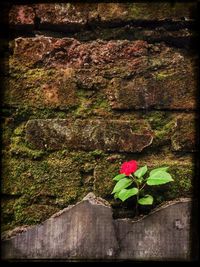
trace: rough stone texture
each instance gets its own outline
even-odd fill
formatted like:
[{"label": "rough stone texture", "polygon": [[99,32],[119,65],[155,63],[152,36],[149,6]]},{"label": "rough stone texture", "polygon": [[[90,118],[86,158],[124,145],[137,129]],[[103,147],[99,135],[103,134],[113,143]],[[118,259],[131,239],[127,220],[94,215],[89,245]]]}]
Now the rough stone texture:
[{"label": "rough stone texture", "polygon": [[[149,109],[153,108],[160,109],[184,109],[193,109],[196,107],[195,94],[195,90],[196,82],[191,70],[188,71],[188,73],[192,73],[189,80],[183,71],[190,67],[186,64],[183,69],[181,65],[180,70],[176,69],[166,69],[165,71],[161,71],[150,73],[145,77],[143,76],[135,77],[129,80],[125,79],[115,78],[112,79],[108,88],[108,95],[112,108],[117,109]],[[193,88],[192,90],[188,90],[188,88]]]},{"label": "rough stone texture", "polygon": [[191,199],[184,199],[169,203],[151,214],[137,221],[132,221],[127,219],[119,220],[112,220],[112,211],[108,204],[100,198],[96,198],[93,193],[89,193],[81,202],[67,208],[53,215],[50,219],[46,220],[43,224],[37,225],[31,228],[19,229],[13,232],[14,236],[10,233],[2,243],[2,255],[4,259],[74,259],[78,260],[85,259],[123,259],[146,260],[152,260],[156,259],[163,260],[189,260],[191,251],[190,240],[190,227]]},{"label": "rough stone texture", "polygon": [[101,66],[106,67],[106,64],[111,64],[115,63],[120,60],[120,62],[126,60],[133,64],[138,64],[138,62],[133,62],[137,57],[147,55],[147,50],[148,46],[147,42],[139,40],[131,42],[126,40],[120,41],[113,41],[105,42],[101,40],[97,40],[92,42],[86,43],[82,43],[75,39],[71,38],[58,38],[39,36],[32,38],[22,38],[20,37],[15,40],[14,49],[14,53],[13,58],[16,62],[20,62],[24,66],[32,66],[30,65],[39,66],[43,65],[50,67],[64,67],[87,68],[93,66]]},{"label": "rough stone texture", "polygon": [[24,6],[20,5],[13,5],[11,9],[10,8],[9,17],[9,23],[15,25],[33,25],[35,22],[35,15],[33,6],[29,6],[25,5]]},{"label": "rough stone texture", "polygon": [[196,139],[197,135],[196,137],[197,132],[196,130],[197,118],[196,118],[191,114],[183,114],[185,115],[181,115],[177,118],[176,123],[173,134],[171,138],[172,144],[172,149],[175,151],[182,151],[189,152],[187,151],[193,152],[197,150]]},{"label": "rough stone texture", "polygon": [[[42,222],[59,209],[63,208],[82,199],[85,194],[90,191],[94,191],[96,195],[107,199],[110,203],[115,208],[114,212],[115,218],[128,217],[133,217],[133,203],[122,203],[111,198],[111,193],[115,184],[112,178],[118,174],[122,162],[133,158],[132,156],[126,157],[122,154],[105,154],[101,151],[96,150],[88,152],[79,151],[75,152],[69,152],[65,150],[47,154],[43,151],[33,150],[25,146],[24,141],[18,146],[12,148],[12,152],[9,156],[3,155],[2,166],[2,197],[1,201],[2,215],[2,229],[7,230],[22,224],[34,224]],[[140,166],[148,165],[149,170],[158,167],[169,166],[169,171],[174,179],[173,183],[167,184],[162,186],[147,188],[147,192],[153,194],[155,206],[165,201],[181,197],[191,197],[193,188],[193,178],[195,174],[194,163],[191,156],[184,156],[177,158],[161,152],[140,157],[140,153],[134,156]]]},{"label": "rough stone texture", "polygon": [[77,30],[81,27],[93,22],[98,24],[102,22],[106,23],[111,22],[113,23],[134,20],[163,20],[165,19],[179,21],[183,20],[183,18],[188,19],[192,18],[191,12],[192,8],[195,8],[195,3],[177,3],[173,4],[169,3],[151,3],[151,6],[146,3],[60,3],[56,4],[52,4],[24,5],[17,6],[13,5],[9,15],[10,24],[18,25],[29,24],[34,24],[34,18],[37,18],[39,26],[50,25],[63,25],[70,26],[70,29]]},{"label": "rough stone texture", "polygon": [[78,120],[74,121],[60,120],[31,120],[27,122],[26,129],[26,140],[36,148],[43,149],[47,148],[50,149],[55,150],[67,148],[89,150],[99,149],[104,151],[135,152],[141,151],[152,143],[153,137],[150,128],[139,128],[139,122],[124,121],[116,120]]},{"label": "rough stone texture", "polygon": [[[190,58],[181,53],[173,52],[169,50],[161,45],[151,47],[151,45],[149,45],[150,52],[145,61],[142,57],[137,67],[137,71],[133,72],[129,77],[114,77],[110,82],[107,91],[111,106],[115,109],[149,109],[153,108],[160,109],[192,109],[196,108],[196,75],[194,65],[194,61]],[[189,74],[190,79],[187,78]]]}]

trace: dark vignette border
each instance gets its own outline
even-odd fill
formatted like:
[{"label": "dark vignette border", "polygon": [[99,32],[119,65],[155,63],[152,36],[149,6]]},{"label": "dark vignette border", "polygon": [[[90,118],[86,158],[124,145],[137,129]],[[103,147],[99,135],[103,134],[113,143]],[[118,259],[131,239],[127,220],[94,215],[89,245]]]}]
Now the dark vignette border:
[{"label": "dark vignette border", "polygon": [[[17,5],[26,4],[33,4],[38,3],[37,1],[29,0],[10,0],[8,1],[3,1],[0,5],[0,9],[2,14],[0,17],[1,32],[0,33],[0,63],[1,61],[0,70],[0,99],[2,100],[3,96],[4,84],[4,79],[8,69],[8,64],[7,57],[9,53],[9,39],[14,33],[10,31],[9,27],[8,18],[9,11],[13,4]],[[193,182],[193,200],[191,222],[191,256],[190,254],[191,261],[199,261],[199,202],[198,198],[199,194],[199,183],[200,171],[199,152],[194,152],[195,174]],[[196,140],[196,144],[199,149],[200,139],[199,115],[200,107],[200,94],[199,73],[199,50],[200,44],[199,39],[195,39],[191,41],[192,53],[195,53],[198,57],[197,62],[198,70],[196,74],[197,88],[197,93],[196,97],[197,101],[197,109]],[[191,10],[191,16],[194,20],[193,28],[198,38],[198,30],[200,9],[199,8],[200,4],[198,0],[195,1],[190,1],[197,4],[197,8],[195,10]],[[84,2],[93,3],[99,1],[94,1],[90,0],[84,1],[77,0],[71,1],[64,1],[56,0],[58,1],[43,0],[38,2],[42,3],[55,3],[73,2],[71,3],[80,2]],[[172,4],[172,6],[174,2],[189,2],[187,1],[175,1],[171,0],[165,1],[139,1],[135,1],[136,2],[168,2]],[[101,2],[123,2],[125,1],[111,1],[105,0]],[[2,144],[2,133],[0,130],[0,144]],[[146,26],[150,27],[152,26],[147,24]],[[90,260],[86,260],[85,262],[90,262]],[[23,262],[26,260],[22,260],[19,262]],[[56,261],[61,262],[61,259]],[[34,262],[40,261],[39,259]],[[128,262],[127,260],[122,262]],[[156,261],[151,263],[157,263]],[[73,262],[72,260],[68,262]],[[1,119],[0,123],[2,123]],[[50,262],[54,260],[49,261]]]}]

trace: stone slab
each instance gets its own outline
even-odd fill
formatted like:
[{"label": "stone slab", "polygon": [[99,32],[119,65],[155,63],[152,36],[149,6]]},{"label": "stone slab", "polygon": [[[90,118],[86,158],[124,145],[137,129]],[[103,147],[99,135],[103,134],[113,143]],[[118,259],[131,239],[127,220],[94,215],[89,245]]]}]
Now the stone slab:
[{"label": "stone slab", "polygon": [[116,255],[119,248],[116,238],[113,225],[111,208],[101,200],[96,199],[93,194],[90,194],[81,202],[73,206],[71,206],[55,214],[49,219],[42,224],[26,229],[23,232],[8,240],[4,241],[2,254],[4,258],[9,259],[85,259],[112,258]]},{"label": "stone slab", "polygon": [[129,219],[121,219],[115,220],[115,224],[118,235],[118,240],[120,240],[120,252],[117,258],[124,259],[151,260],[167,261],[170,260],[189,260],[191,251],[191,231],[190,227],[191,213],[191,201],[184,199],[181,201],[173,201],[165,206],[163,206],[159,209],[148,216],[140,220],[134,222]]},{"label": "stone slab", "polygon": [[152,143],[153,137],[150,127],[143,125],[141,121],[121,120],[103,120],[99,119],[93,120],[84,120],[78,119],[74,121],[62,119],[50,119],[44,120],[29,120],[26,125],[26,139],[34,148],[56,150],[67,148],[76,150],[80,149],[88,151],[98,149],[105,151],[132,152],[139,152]]},{"label": "stone slab", "polygon": [[190,228],[191,210],[191,199],[181,199],[167,203],[150,214],[136,221],[128,219],[121,219],[113,220],[111,207],[103,199],[95,197],[94,193],[89,193],[82,201],[73,206],[68,207],[55,214],[43,223],[29,228],[22,228],[14,230],[10,236],[4,236],[2,243],[2,253],[3,259],[46,259],[47,261],[51,259],[80,260],[84,259],[89,260],[105,259],[116,260],[157,260],[161,261],[176,260],[190,260],[191,246]]}]

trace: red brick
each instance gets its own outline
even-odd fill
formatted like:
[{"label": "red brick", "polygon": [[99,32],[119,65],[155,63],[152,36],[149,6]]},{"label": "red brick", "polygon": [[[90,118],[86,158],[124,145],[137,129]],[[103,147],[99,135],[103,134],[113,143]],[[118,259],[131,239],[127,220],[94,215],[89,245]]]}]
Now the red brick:
[{"label": "red brick", "polygon": [[34,11],[33,7],[28,5],[13,5],[9,13],[9,23],[12,25],[34,25],[35,14]]},{"label": "red brick", "polygon": [[127,61],[131,63],[135,64],[134,60],[139,57],[147,55],[147,49],[148,47],[147,42],[139,40],[131,42],[129,41],[110,41],[108,42],[99,40],[91,42],[86,43],[82,43],[74,39],[70,38],[56,38],[40,36],[35,38],[18,38],[15,40],[14,55],[13,60],[20,63],[24,66],[30,66],[34,64],[37,64],[50,67],[71,67],[80,68],[84,67],[88,68],[92,66],[102,66],[105,68],[107,64],[113,65],[117,63],[123,62],[123,64]]}]

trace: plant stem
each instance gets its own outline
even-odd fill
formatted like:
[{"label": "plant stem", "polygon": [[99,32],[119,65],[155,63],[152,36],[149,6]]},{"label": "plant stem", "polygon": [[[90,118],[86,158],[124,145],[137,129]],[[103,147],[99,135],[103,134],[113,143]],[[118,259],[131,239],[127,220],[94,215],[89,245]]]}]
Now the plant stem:
[{"label": "plant stem", "polygon": [[146,184],[145,184],[139,189],[142,190],[145,186]]},{"label": "plant stem", "polygon": [[136,196],[137,199],[136,200],[135,215],[136,217],[138,214],[138,206],[139,194],[141,189],[139,188],[139,184],[135,178],[131,175],[131,176],[134,181],[137,187],[138,191],[138,192]]},{"label": "plant stem", "polygon": [[138,213],[138,205],[139,195],[139,191],[137,195],[136,198],[137,196],[136,203],[136,209],[135,214],[137,217]]}]

